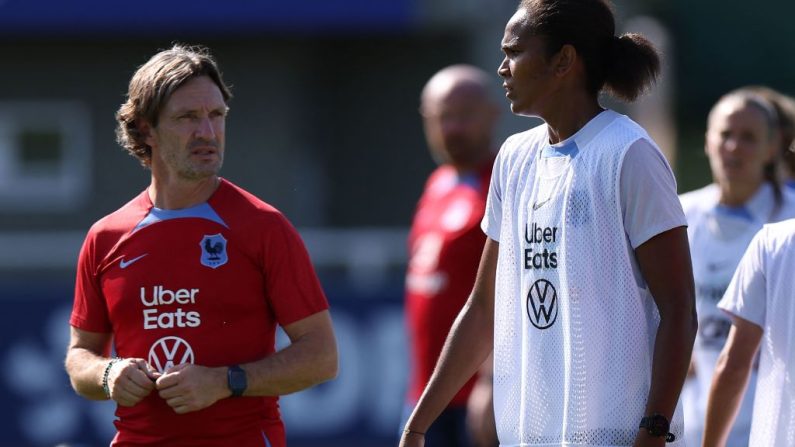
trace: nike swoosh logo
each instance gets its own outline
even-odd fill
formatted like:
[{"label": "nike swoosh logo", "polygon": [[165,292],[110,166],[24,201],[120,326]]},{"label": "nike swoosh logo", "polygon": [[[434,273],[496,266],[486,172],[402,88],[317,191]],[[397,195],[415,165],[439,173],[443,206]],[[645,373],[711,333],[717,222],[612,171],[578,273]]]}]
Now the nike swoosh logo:
[{"label": "nike swoosh logo", "polygon": [[536,202],[533,206],[533,210],[536,210],[540,208],[550,201],[552,199],[547,199],[541,202]]},{"label": "nike swoosh logo", "polygon": [[122,269],[126,268],[130,265],[144,257],[149,253],[146,253],[134,258],[127,261],[126,262],[123,258],[120,262],[120,266]]}]

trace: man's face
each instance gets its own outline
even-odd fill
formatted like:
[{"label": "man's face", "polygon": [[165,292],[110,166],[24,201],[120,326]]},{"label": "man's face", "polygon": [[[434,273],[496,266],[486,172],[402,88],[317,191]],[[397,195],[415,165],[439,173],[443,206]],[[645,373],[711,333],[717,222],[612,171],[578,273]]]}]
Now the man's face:
[{"label": "man's face", "polygon": [[223,163],[225,135],[225,120],[228,109],[219,88],[208,76],[202,76],[190,80],[173,92],[160,113],[157,127],[151,128],[146,141],[152,149],[152,173],[168,179],[199,180],[217,175]]},{"label": "man's face", "polygon": [[496,118],[496,109],[489,101],[482,89],[469,84],[454,82],[431,91],[423,101],[421,112],[427,141],[434,157],[439,163],[449,163],[460,168],[471,168],[480,162],[491,149],[492,133]]}]

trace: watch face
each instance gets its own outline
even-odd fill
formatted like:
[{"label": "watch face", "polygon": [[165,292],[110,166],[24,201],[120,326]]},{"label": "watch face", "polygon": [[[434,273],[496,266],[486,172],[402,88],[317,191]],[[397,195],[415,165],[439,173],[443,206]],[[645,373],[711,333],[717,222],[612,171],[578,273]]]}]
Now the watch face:
[{"label": "watch face", "polygon": [[245,371],[238,367],[230,367],[228,371],[228,385],[234,396],[240,396],[245,390],[247,386],[247,383]]},{"label": "watch face", "polygon": [[667,420],[664,416],[658,415],[652,415],[650,418],[648,427],[650,435],[657,436],[663,436],[667,435],[669,428],[669,424]]}]

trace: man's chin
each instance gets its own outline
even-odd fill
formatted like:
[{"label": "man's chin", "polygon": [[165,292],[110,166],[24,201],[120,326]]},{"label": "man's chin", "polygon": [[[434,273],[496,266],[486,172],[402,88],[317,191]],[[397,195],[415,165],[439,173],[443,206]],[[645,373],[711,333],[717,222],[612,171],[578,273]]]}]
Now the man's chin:
[{"label": "man's chin", "polygon": [[206,180],[214,177],[218,175],[221,167],[217,166],[212,168],[204,167],[200,169],[195,169],[188,171],[184,171],[180,173],[182,178],[189,180],[196,181]]}]

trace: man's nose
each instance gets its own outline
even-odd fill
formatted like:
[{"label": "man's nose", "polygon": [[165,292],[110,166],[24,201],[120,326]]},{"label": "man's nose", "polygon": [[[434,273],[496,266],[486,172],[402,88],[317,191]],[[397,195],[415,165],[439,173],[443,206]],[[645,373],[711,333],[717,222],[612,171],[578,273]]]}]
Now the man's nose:
[{"label": "man's nose", "polygon": [[208,140],[213,140],[215,137],[215,130],[213,126],[212,122],[209,117],[204,117],[199,119],[198,126],[195,133],[196,137]]}]

